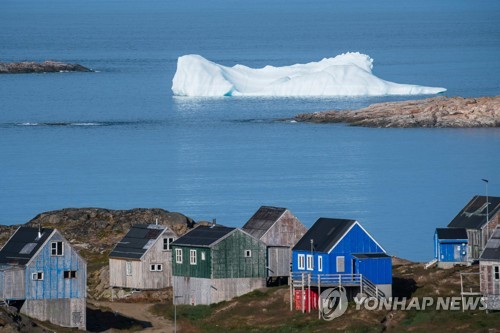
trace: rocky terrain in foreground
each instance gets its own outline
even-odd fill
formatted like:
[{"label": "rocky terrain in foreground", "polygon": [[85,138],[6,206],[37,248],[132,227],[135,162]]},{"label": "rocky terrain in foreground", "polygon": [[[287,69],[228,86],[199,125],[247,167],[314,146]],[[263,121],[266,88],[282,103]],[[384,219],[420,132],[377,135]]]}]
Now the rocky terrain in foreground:
[{"label": "rocky terrain in foreground", "polygon": [[0,74],[11,74],[34,73],[39,73],[62,72],[91,72],[92,70],[78,64],[71,64],[59,62],[51,61],[46,61],[44,62],[0,62]]},{"label": "rocky terrain in foreground", "polygon": [[438,97],[421,100],[415,100],[398,102],[378,103],[359,110],[329,111],[297,115],[294,120],[300,122],[327,123],[347,123],[354,126],[407,128],[416,127],[445,127],[464,128],[487,127],[500,127],[500,96],[493,97],[468,98],[456,97]]}]

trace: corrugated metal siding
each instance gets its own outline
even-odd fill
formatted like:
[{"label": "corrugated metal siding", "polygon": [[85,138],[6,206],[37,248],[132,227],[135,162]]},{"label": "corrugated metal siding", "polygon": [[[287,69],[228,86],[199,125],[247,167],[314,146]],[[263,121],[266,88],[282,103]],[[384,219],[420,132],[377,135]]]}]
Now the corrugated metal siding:
[{"label": "corrugated metal siding", "polygon": [[[212,277],[217,279],[224,278],[237,278],[260,277],[267,277],[266,267],[266,247],[264,243],[245,233],[239,230],[237,230],[212,247],[212,264],[213,266]],[[252,250],[252,256],[247,258],[245,255],[246,250]]]},{"label": "corrugated metal siding", "polygon": [[[173,276],[184,276],[204,278],[211,278],[211,265],[212,261],[211,254],[211,249],[204,247],[199,247],[177,246],[174,245],[172,251],[172,272]],[[197,258],[196,265],[190,265],[190,250],[196,250]],[[182,264],[176,263],[176,249],[182,249]],[[202,260],[202,253],[205,253],[205,260]]]},{"label": "corrugated metal siding", "polygon": [[[26,299],[45,299],[68,298],[82,298],[86,297],[86,286],[87,276],[86,263],[76,252],[66,240],[57,232],[52,237],[26,267]],[[64,241],[64,256],[51,256],[51,241]],[[71,271],[69,270],[77,271],[77,277],[73,279],[64,279],[64,271]],[[32,280],[32,273],[44,272],[44,280]]]}]

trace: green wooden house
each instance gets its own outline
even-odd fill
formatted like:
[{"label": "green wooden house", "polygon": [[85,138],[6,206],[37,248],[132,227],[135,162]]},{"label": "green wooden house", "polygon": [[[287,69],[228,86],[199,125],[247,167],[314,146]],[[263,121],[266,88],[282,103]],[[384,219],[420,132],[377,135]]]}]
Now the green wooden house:
[{"label": "green wooden house", "polygon": [[213,225],[215,226],[200,226],[192,230],[172,243],[172,266],[174,301],[178,304],[209,304],[221,302],[266,286],[266,244],[240,229]]}]

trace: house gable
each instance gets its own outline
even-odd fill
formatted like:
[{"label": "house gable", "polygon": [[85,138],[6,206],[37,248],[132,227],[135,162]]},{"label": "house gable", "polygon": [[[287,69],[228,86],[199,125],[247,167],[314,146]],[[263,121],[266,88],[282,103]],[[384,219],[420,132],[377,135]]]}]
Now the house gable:
[{"label": "house gable", "polygon": [[26,265],[25,277],[26,281],[26,300],[47,299],[80,298],[86,298],[87,269],[85,260],[78,254],[67,240],[56,229]]}]

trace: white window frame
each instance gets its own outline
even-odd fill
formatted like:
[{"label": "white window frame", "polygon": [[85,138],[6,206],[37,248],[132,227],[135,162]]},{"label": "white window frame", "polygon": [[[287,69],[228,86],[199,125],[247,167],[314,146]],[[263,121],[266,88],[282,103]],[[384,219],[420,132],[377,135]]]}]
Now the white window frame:
[{"label": "white window frame", "polygon": [[319,255],[318,258],[318,271],[321,272],[323,271],[323,257]]},{"label": "white window frame", "polygon": [[203,250],[201,253],[201,260],[204,261],[206,260],[206,254]]},{"label": "white window frame", "polygon": [[126,261],[126,276],[131,276],[132,274],[132,262],[128,261]]},{"label": "white window frame", "polygon": [[32,280],[36,281],[40,281],[44,280],[44,272],[35,272],[33,273],[32,274]]},{"label": "white window frame", "polygon": [[500,281],[500,266],[493,266],[493,281]]},{"label": "white window frame", "polygon": [[183,256],[182,249],[178,248],[176,250],[175,248],[176,259],[176,263],[178,264],[182,264],[183,262]]},{"label": "white window frame", "polygon": [[163,265],[161,264],[150,264],[150,271],[153,272],[159,272],[163,271]]},{"label": "white window frame", "polygon": [[[51,243],[51,256],[63,256],[64,254],[64,242],[60,241],[54,241],[52,242]],[[60,243],[61,245],[61,251],[59,254],[58,248],[58,244]]]},{"label": "white window frame", "polygon": [[307,255],[307,259],[306,263],[307,267],[307,270],[314,270],[314,256],[312,255]]},{"label": "white window frame", "polygon": [[[337,273],[344,273],[345,271],[345,256],[337,256],[336,259],[336,267]],[[342,261],[342,265],[340,265],[340,261]],[[340,269],[341,268],[343,269]]]},{"label": "white window frame", "polygon": [[246,250],[244,250],[244,256],[245,258],[249,258],[252,257],[252,251],[248,249]]},{"label": "white window frame", "polygon": [[[164,238],[163,239],[163,251],[170,251],[171,249],[171,244],[174,240],[174,238],[172,237],[166,237]],[[166,249],[165,247],[166,244]]]},{"label": "white window frame", "polygon": [[305,270],[305,255],[303,254],[298,254],[298,269],[301,270]]},{"label": "white window frame", "polygon": [[197,263],[197,250],[191,249],[190,252],[190,265],[196,265]]}]

